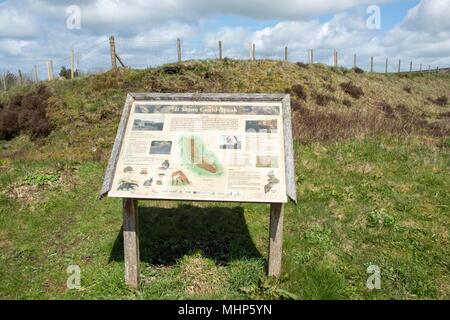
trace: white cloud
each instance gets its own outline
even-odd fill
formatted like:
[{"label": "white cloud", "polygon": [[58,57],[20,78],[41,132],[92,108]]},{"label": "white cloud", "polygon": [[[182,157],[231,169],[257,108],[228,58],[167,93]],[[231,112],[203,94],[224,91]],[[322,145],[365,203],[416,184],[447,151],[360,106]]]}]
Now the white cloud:
[{"label": "white cloud", "polygon": [[437,32],[450,29],[450,0],[422,0],[416,7],[410,9],[402,25],[403,28],[414,31],[422,31]]},{"label": "white cloud", "polygon": [[31,43],[30,41],[22,40],[2,39],[0,39],[0,46],[1,50],[0,53],[2,52],[3,53],[10,56],[20,56],[24,54],[23,49]]},{"label": "white cloud", "polygon": [[[114,30],[125,27],[129,30],[133,30],[145,28],[149,25],[163,24],[171,20],[175,20],[187,22],[193,22],[216,15],[231,15],[257,19],[277,19],[292,20],[305,19],[324,14],[343,12],[356,7],[388,2],[392,0],[317,0],[313,1],[309,0],[229,0],[225,1],[213,0],[172,0],[168,1],[156,0],[130,0],[126,1],[108,0],[97,0],[93,1],[77,1],[82,11],[82,19],[85,25],[100,30],[107,28]],[[58,16],[64,16],[66,7],[74,1],[26,0],[33,10],[42,14],[42,8],[46,7],[46,12]]]},{"label": "white cloud", "polygon": [[[81,8],[81,30],[69,30],[65,28],[66,7],[74,1],[19,0],[0,3],[0,45],[1,69],[14,64],[14,57],[29,58],[29,65],[51,59],[55,59],[55,69],[64,63],[67,67],[69,50],[73,48],[81,53],[80,64],[83,69],[109,68],[108,34],[115,34],[118,52],[126,64],[135,67],[140,67],[176,61],[176,38],[182,38],[184,59],[197,58],[214,58],[217,54],[217,40],[223,41],[225,56],[236,58],[248,58],[248,42],[255,42],[258,58],[283,58],[285,45],[289,46],[289,55],[292,61],[306,61],[307,49],[314,48],[316,62],[331,63],[333,49],[338,49],[340,63],[346,66],[352,66],[353,54],[357,53],[360,66],[367,68],[373,54],[378,71],[383,69],[386,56],[393,61],[399,58],[406,60],[412,59],[418,63],[443,65],[449,63],[450,49],[450,0],[422,0],[416,7],[412,8],[398,25],[387,31],[368,30],[366,26],[366,11],[364,5],[386,1],[323,0],[309,1],[304,0],[280,1],[233,0],[223,1],[201,0],[187,1],[137,0],[121,1],[113,0],[75,1]],[[209,30],[223,15],[235,15],[256,19],[276,19],[280,21],[272,25],[257,29],[250,29],[253,24],[229,26]],[[336,14],[324,22],[310,17],[329,12]]]},{"label": "white cloud", "polygon": [[11,7],[7,7],[6,4],[0,4],[0,38],[28,38],[36,35],[38,31],[35,24],[34,18],[27,14],[19,12],[16,8]]}]

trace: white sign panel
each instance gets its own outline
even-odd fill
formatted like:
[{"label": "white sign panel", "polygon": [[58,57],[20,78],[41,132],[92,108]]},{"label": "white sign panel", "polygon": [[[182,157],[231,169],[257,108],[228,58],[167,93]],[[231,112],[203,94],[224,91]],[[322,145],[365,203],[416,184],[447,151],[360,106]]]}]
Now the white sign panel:
[{"label": "white sign panel", "polygon": [[135,100],[131,105],[109,192],[110,197],[149,199],[159,199],[282,203],[287,202],[283,113],[282,102],[192,101]]}]

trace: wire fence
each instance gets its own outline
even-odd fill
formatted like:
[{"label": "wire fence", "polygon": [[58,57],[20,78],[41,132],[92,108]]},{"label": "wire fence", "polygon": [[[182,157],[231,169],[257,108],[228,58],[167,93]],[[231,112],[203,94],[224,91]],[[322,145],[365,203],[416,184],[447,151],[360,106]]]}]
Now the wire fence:
[{"label": "wire fence", "polygon": [[[366,52],[358,54],[358,48],[350,48],[340,49],[319,47],[311,49],[300,47],[296,44],[288,45],[267,46],[263,43],[249,43],[240,45],[235,43],[227,44],[219,40],[207,41],[192,39],[173,39],[156,41],[143,38],[124,39],[111,37],[105,37],[93,43],[72,44],[73,50],[68,50],[66,55],[56,54],[51,57],[40,57],[35,59],[17,58],[9,59],[6,67],[0,67],[0,91],[8,90],[14,86],[63,78],[69,79],[75,77],[104,72],[116,66],[118,59],[124,66],[135,69],[141,69],[189,60],[200,60],[225,58],[239,60],[258,60],[263,59],[320,64],[331,66],[347,68],[359,68],[365,71],[379,73],[412,72],[450,72],[450,67],[433,65],[433,61],[418,61],[411,57],[382,57],[378,55],[372,55]],[[20,69],[14,70],[15,66],[20,66]]]}]

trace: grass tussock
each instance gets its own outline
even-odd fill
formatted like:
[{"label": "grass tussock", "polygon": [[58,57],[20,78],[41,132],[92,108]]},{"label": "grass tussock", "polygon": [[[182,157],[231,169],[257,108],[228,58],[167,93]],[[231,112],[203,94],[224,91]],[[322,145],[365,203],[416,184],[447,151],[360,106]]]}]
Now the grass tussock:
[{"label": "grass tussock", "polygon": [[336,98],[333,96],[325,94],[316,93],[315,96],[315,101],[317,105],[322,106],[328,106],[330,102],[336,101]]}]

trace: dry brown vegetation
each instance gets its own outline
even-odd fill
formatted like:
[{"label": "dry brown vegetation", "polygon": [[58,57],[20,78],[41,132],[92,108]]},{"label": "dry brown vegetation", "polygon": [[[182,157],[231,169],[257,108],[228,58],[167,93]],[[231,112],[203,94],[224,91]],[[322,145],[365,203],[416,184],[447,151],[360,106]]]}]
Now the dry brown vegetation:
[{"label": "dry brown vegetation", "polygon": [[21,134],[28,134],[33,138],[46,136],[50,133],[51,129],[46,113],[47,105],[47,100],[50,95],[47,89],[43,86],[39,86],[32,92],[22,95],[17,95],[12,98],[6,106],[0,105],[0,139],[9,140]]},{"label": "dry brown vegetation", "polygon": [[[317,108],[308,108],[304,107],[298,102],[294,101],[293,108],[293,127],[294,135],[298,141],[303,143],[324,142],[329,142],[352,138],[368,136],[374,136],[380,134],[400,135],[423,134],[435,137],[444,137],[449,135],[450,131],[447,124],[440,122],[435,122],[429,123],[424,116],[416,115],[409,112],[403,105],[399,105],[396,109],[384,102],[377,103],[375,109],[366,111],[353,109],[340,111],[324,110]],[[446,118],[445,114],[442,118]]]}]

